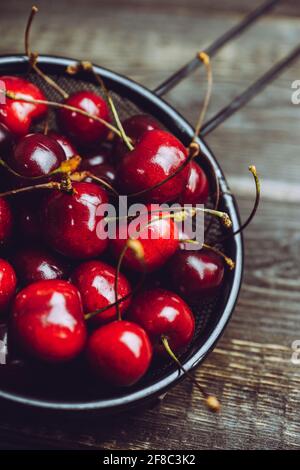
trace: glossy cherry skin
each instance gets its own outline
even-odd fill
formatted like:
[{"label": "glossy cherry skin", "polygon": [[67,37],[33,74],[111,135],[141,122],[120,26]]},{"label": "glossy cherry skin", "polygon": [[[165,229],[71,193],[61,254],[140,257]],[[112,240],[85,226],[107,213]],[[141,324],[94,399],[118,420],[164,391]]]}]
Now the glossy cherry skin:
[{"label": "glossy cherry skin", "polygon": [[13,257],[12,263],[17,273],[19,282],[24,286],[36,282],[45,280],[62,279],[67,278],[69,267],[65,260],[62,259],[59,255],[50,253],[49,251],[44,248],[28,247],[24,247],[17,250]]},{"label": "glossy cherry skin", "polygon": [[[76,144],[84,146],[90,146],[100,142],[105,139],[108,133],[108,128],[103,124],[76,112],[65,109],[60,109],[58,112],[59,125],[63,130]],[[110,121],[108,106],[103,98],[90,91],[80,91],[70,96],[64,103],[66,104],[80,109],[106,121]]]},{"label": "glossy cherry skin", "polygon": [[[79,265],[71,275],[71,281],[78,289],[81,295],[83,306],[85,313],[90,313],[107,306],[116,301],[114,288],[116,275],[116,269],[108,264],[101,261],[93,260]],[[95,324],[102,324],[116,319],[116,307],[112,307],[91,318],[91,322]],[[129,283],[124,275],[120,274],[118,278],[118,299],[126,296],[132,291]],[[130,297],[119,305],[121,315],[127,310],[130,302]]]},{"label": "glossy cherry skin", "polygon": [[[104,179],[111,184],[115,182],[116,176],[116,171],[113,166],[107,163],[109,158],[109,149],[103,148],[92,154],[87,155],[82,161],[80,166],[80,170],[85,170],[90,172],[94,175],[100,178]],[[92,182],[92,178],[88,177],[84,180]]]},{"label": "glossy cherry skin", "polygon": [[66,281],[58,280],[47,280],[31,284],[20,291],[15,298],[12,309],[12,330],[13,338],[22,349],[32,356],[43,361],[54,363],[64,362],[74,358],[83,350],[86,339],[86,330],[79,291],[73,285]]},{"label": "glossy cherry skin", "polygon": [[11,207],[8,201],[2,197],[0,197],[0,246],[4,244],[9,241],[10,236],[12,235],[13,225],[13,216],[12,212]]},{"label": "glossy cherry skin", "polygon": [[[126,134],[131,140],[134,146],[141,138],[144,134],[146,132],[154,130],[158,130],[162,128],[159,122],[154,118],[150,115],[144,114],[138,114],[132,116],[128,118],[122,122],[123,127]],[[122,157],[128,152],[128,148],[120,138],[117,138],[116,141],[113,154],[115,158],[114,159],[117,165]]]},{"label": "glossy cherry skin", "polygon": [[209,186],[207,177],[205,173],[202,169],[196,162],[193,161],[189,163],[189,175],[186,184],[185,188],[180,196],[179,201],[182,205],[187,204],[203,204],[207,201],[209,194]]},{"label": "glossy cherry skin", "polygon": [[91,368],[95,375],[113,385],[118,386],[130,386],[137,382],[148,370],[152,357],[152,349],[150,341],[144,330],[139,326],[133,323],[126,321],[115,321],[101,327],[92,333],[87,342],[87,358]]},{"label": "glossy cherry skin", "polygon": [[[132,270],[142,272],[145,270],[149,272],[153,271],[163,266],[170,257],[175,253],[179,246],[179,236],[177,227],[172,218],[162,218],[158,221],[158,217],[168,215],[167,213],[163,212],[158,213],[153,211],[142,214],[139,218],[139,225],[132,226],[124,223],[119,225],[115,238],[110,240],[110,246],[113,254],[117,259],[121,255],[128,238],[134,238],[140,242],[143,250],[144,262],[138,260],[132,250],[127,249],[123,258],[123,266]],[[135,235],[138,230],[139,234]]]},{"label": "glossy cherry skin", "polygon": [[103,216],[97,214],[97,210],[101,204],[107,203],[108,199],[106,191],[98,185],[91,183],[73,183],[74,194],[58,191],[54,191],[45,199],[42,209],[42,228],[45,239],[52,248],[65,256],[76,259],[85,259],[95,257],[101,254],[107,246],[108,242],[107,238],[102,239],[98,235],[97,230],[103,219]]},{"label": "glossy cherry skin", "polygon": [[139,293],[135,297],[132,302],[128,316],[129,320],[138,324],[146,331],[151,341],[154,348],[158,353],[165,352],[164,348],[161,341],[162,336],[166,337],[172,350],[176,352],[189,344],[193,338],[195,327],[195,320],[192,312],[186,303],[177,295],[170,291],[159,288],[147,290]]},{"label": "glossy cherry skin", "polygon": [[[160,130],[153,130],[144,134],[133,150],[125,155],[118,167],[117,176],[118,185],[123,193],[130,194],[146,190],[153,186],[164,181],[167,177],[171,175],[183,165],[187,158],[187,151],[180,141],[175,137],[167,132]],[[186,167],[174,177],[159,187],[144,194],[139,198],[147,202],[152,202],[163,203],[177,199],[185,187],[188,175],[188,168]]]},{"label": "glossy cherry skin", "polygon": [[0,158],[6,160],[9,158],[12,153],[13,149],[13,139],[14,141],[12,134],[9,130],[4,124],[0,122]]},{"label": "glossy cherry skin", "polygon": [[[5,103],[0,105],[0,122],[4,123],[13,134],[18,137],[24,136],[29,132],[32,120],[40,119],[46,114],[48,107],[43,104],[38,104],[6,99]],[[38,87],[32,83],[22,78],[13,76],[1,76],[0,80],[4,85],[6,90],[14,93],[16,97],[29,99],[42,100],[46,100],[46,97]]]},{"label": "glossy cherry skin", "polygon": [[50,137],[54,140],[61,146],[64,151],[65,155],[65,157],[67,160],[76,155],[78,155],[78,152],[76,148],[72,142],[65,136],[61,134],[51,131],[48,134],[49,138]]},{"label": "glossy cherry skin", "polygon": [[3,259],[0,259],[0,314],[1,314],[7,311],[9,304],[15,293],[16,289],[17,280],[15,272],[13,268],[10,263]]},{"label": "glossy cherry skin", "polygon": [[10,162],[14,170],[24,177],[38,177],[47,175],[59,167],[62,161],[66,159],[64,151],[60,145],[55,140],[48,136],[43,134],[31,134],[24,137],[20,140],[15,149]]},{"label": "glossy cherry skin", "polygon": [[205,296],[213,295],[221,285],[224,277],[224,262],[221,257],[209,250],[205,249],[195,251],[185,250],[180,251],[172,258],[168,264],[168,273],[171,284],[174,289],[185,298],[189,300],[196,300]]}]

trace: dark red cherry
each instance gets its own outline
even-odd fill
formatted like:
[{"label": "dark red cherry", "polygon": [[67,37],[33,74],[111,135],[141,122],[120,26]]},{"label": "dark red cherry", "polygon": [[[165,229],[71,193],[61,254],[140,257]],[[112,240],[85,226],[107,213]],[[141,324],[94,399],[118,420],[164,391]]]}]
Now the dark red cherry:
[{"label": "dark red cherry", "polygon": [[[180,141],[175,137],[169,133],[161,130],[155,130],[145,133],[134,149],[126,154],[118,167],[117,176],[118,185],[124,193],[129,194],[147,190],[158,183],[162,183],[166,178],[174,173],[183,165],[187,158],[187,151]],[[145,201],[163,203],[177,199],[184,189],[186,184],[189,170],[186,167],[173,178],[157,188],[147,192],[140,197]]]},{"label": "dark red cherry", "polygon": [[[104,180],[108,183],[112,184],[115,182],[116,176],[116,172],[115,168],[110,165],[106,164],[95,165],[89,160],[93,160],[91,159],[87,159],[82,162],[80,169],[89,171],[90,172],[95,176]],[[86,182],[90,182],[94,181],[92,177],[88,176],[85,179]]]},{"label": "dark red cherry", "polygon": [[61,134],[51,131],[48,134],[49,138],[50,137],[54,140],[63,148],[65,155],[65,157],[67,160],[76,155],[78,155],[78,152],[76,148],[67,137]]},{"label": "dark red cherry", "polygon": [[0,246],[6,243],[9,239],[12,234],[13,224],[13,217],[11,207],[7,200],[2,197],[0,197]]},{"label": "dark red cherry", "polygon": [[[80,264],[75,270],[71,276],[71,281],[78,289],[81,295],[83,306],[85,313],[90,313],[107,306],[116,301],[115,294],[115,288],[116,269],[109,265],[101,261],[94,260]],[[91,318],[94,323],[99,324],[107,322],[116,319],[116,307],[112,307]],[[120,274],[118,278],[118,299],[126,296],[132,291],[129,283],[124,275]],[[127,300],[119,304],[121,314],[125,312],[130,302],[130,297]]]},{"label": "dark red cherry", "polygon": [[193,338],[195,327],[194,315],[188,306],[179,296],[168,290],[158,288],[148,290],[138,293],[132,302],[128,316],[129,320],[138,324],[146,331],[156,351],[160,353],[165,351],[161,341],[162,335],[167,338],[171,348],[175,352],[187,346]]},{"label": "dark red cherry", "polygon": [[[145,114],[137,114],[139,115],[134,115],[128,118],[122,122],[123,127],[126,134],[131,140],[135,147],[136,144],[147,131],[158,130],[162,128],[159,122],[153,117],[149,115]],[[116,162],[118,164],[121,158],[128,152],[128,148],[121,139],[117,138],[115,143],[113,155]]]},{"label": "dark red cherry", "polygon": [[[164,265],[169,258],[175,253],[179,246],[179,240],[178,229],[172,218],[163,218],[169,214],[167,212],[149,212],[141,214],[136,223],[133,219],[132,223],[126,222],[120,224],[116,233],[116,237],[110,240],[111,249],[115,257],[120,257],[128,238],[134,238],[139,241],[143,251],[144,259],[143,264],[129,248],[127,250],[123,259],[123,266],[133,270],[143,272],[145,268],[148,272],[159,268]],[[162,218],[158,219],[159,215]]]},{"label": "dark red cherry", "polygon": [[41,195],[40,192],[37,198],[37,192],[33,192],[30,194],[25,195],[21,194],[16,202],[16,212],[15,210],[17,229],[17,234],[21,240],[19,241],[34,242],[42,240],[41,219],[40,215],[41,209],[41,199],[43,200],[46,195],[45,194]]},{"label": "dark red cherry", "polygon": [[214,294],[217,288],[221,286],[224,276],[224,261],[220,256],[209,250],[204,249],[194,251],[184,250],[178,252],[170,261],[168,265],[168,274],[172,287],[185,298],[189,300],[196,300],[205,296]]},{"label": "dark red cherry", "polygon": [[103,216],[96,213],[101,204],[106,204],[108,200],[106,191],[98,185],[91,183],[73,183],[74,194],[70,194],[65,192],[58,191],[54,191],[45,199],[42,209],[42,228],[45,239],[50,246],[60,253],[68,257],[76,259],[82,259],[95,257],[101,254],[107,246],[107,238],[101,237],[101,231]]},{"label": "dark red cherry", "polygon": [[209,186],[207,177],[205,173],[202,169],[197,163],[192,161],[189,165],[189,174],[185,188],[180,196],[179,201],[181,205],[188,204],[203,204],[206,202],[209,195]]},{"label": "dark red cherry", "polygon": [[87,358],[92,370],[95,375],[111,384],[118,386],[130,386],[137,382],[148,370],[152,357],[152,348],[148,337],[144,330],[139,326],[133,323],[126,321],[116,321],[101,327],[92,333],[87,344]]},{"label": "dark red cherry", "polygon": [[60,145],[55,140],[48,136],[43,134],[30,134],[20,140],[15,149],[12,157],[10,161],[12,168],[24,177],[37,177],[47,175],[59,167],[62,161],[66,159],[64,151]]},{"label": "dark red cherry", "polygon": [[26,287],[18,293],[14,301],[12,309],[12,331],[14,339],[21,348],[34,357],[41,360],[54,363],[63,362],[74,358],[81,352],[85,344],[86,338],[86,330],[79,291],[70,282],[59,280],[49,280],[37,282]]},{"label": "dark red cherry", "polygon": [[9,130],[4,124],[0,122],[0,158],[6,160],[11,156],[13,149],[13,138],[12,134]]},{"label": "dark red cherry", "polygon": [[[46,105],[19,101],[6,98],[5,103],[1,100],[0,105],[0,122],[4,123],[13,134],[18,137],[28,134],[32,121],[43,117],[46,113],[48,109]],[[40,100],[46,100],[46,97],[38,87],[32,83],[22,78],[13,76],[0,76],[0,88],[15,94],[17,98],[22,98]]]},{"label": "dark red cherry", "polygon": [[15,293],[17,281],[15,272],[13,268],[10,263],[3,259],[0,259],[0,314],[1,314],[7,311],[9,305],[11,300]]},{"label": "dark red cherry", "polygon": [[13,256],[12,263],[17,273],[18,279],[21,284],[25,286],[25,285],[44,280],[59,279],[67,278],[69,268],[68,264],[59,255],[50,253],[49,251],[44,248],[38,247],[23,247],[16,251]]},{"label": "dark red cherry", "polygon": [[[65,109],[60,109],[58,112],[59,125],[63,130],[76,144],[84,146],[90,146],[100,142],[105,139],[108,133],[108,128],[103,124],[76,112]],[[108,106],[103,98],[90,91],[81,91],[71,95],[65,102],[66,104],[80,109],[106,121],[110,121]]]}]

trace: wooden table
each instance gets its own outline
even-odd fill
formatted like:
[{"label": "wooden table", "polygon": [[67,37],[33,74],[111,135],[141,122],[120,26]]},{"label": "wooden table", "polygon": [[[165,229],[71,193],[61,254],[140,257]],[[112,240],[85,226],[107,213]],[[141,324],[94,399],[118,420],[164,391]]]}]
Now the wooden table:
[{"label": "wooden table", "polygon": [[[299,209],[300,197],[299,174],[300,167],[299,134],[300,106],[291,105],[291,82],[300,78],[299,61],[250,104],[209,136],[208,141],[218,157],[233,189],[237,194],[242,213],[245,217],[252,207],[254,195],[253,184],[247,170],[248,163],[256,164],[262,177],[263,201],[255,220],[246,233],[246,266],[244,283],[235,313],[222,339],[196,375],[199,381],[220,397],[223,406],[221,415],[216,416],[207,412],[196,389],[186,380],[172,390],[160,405],[148,410],[106,419],[72,420],[36,416],[27,411],[20,413],[2,403],[0,409],[0,448],[69,449],[295,449],[300,447],[300,367],[291,362],[291,343],[300,338],[300,226]],[[87,59],[131,77],[152,88],[228,28],[240,20],[243,14],[261,2],[234,0],[101,0],[45,2],[39,1],[40,13],[32,33],[33,48],[41,52]],[[213,61],[215,87],[210,115],[219,109],[298,43],[300,35],[300,2],[289,0],[258,23],[242,37],[224,48]],[[22,32],[31,0],[1,2],[1,32],[0,53],[22,51]],[[204,91],[203,81],[198,71],[167,97],[191,122],[195,120]]]}]

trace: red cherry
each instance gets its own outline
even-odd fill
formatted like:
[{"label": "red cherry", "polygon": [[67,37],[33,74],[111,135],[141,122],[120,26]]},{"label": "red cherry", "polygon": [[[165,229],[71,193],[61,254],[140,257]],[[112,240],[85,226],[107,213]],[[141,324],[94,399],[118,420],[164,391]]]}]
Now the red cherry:
[{"label": "red cherry", "polygon": [[[41,203],[40,196],[38,199],[36,193],[33,193],[24,195],[24,194],[18,196],[15,210],[17,227],[18,229],[17,234],[19,234],[21,239],[32,242],[40,241],[42,238],[40,213],[41,209]],[[42,200],[47,195],[43,194],[42,196]]]},{"label": "red cherry", "polygon": [[61,134],[57,133],[51,130],[48,134],[49,138],[50,137],[54,140],[63,148],[65,155],[65,157],[67,160],[76,155],[78,155],[78,152],[75,146],[70,141],[67,137]]},{"label": "red cherry", "polygon": [[82,164],[84,165],[86,161],[89,161],[91,166],[98,167],[98,166],[109,162],[111,156],[112,148],[111,150],[111,145],[105,142],[102,145],[93,150],[88,152],[84,152],[83,155],[81,155],[83,159]]},{"label": "red cherry", "polygon": [[[6,102],[3,104],[0,103],[0,121],[5,124],[14,135],[18,137],[26,135],[29,132],[32,121],[43,117],[46,113],[48,109],[46,105],[19,101],[6,98]],[[39,100],[46,100],[45,96],[37,86],[22,78],[11,76],[2,76],[0,79],[0,86],[6,90],[15,94],[17,98],[21,98]]]},{"label": "red cherry", "polygon": [[13,257],[12,263],[17,273],[20,283],[24,285],[31,284],[38,281],[66,278],[68,273],[68,266],[66,262],[57,255],[52,254],[43,248],[24,247],[18,250]]},{"label": "red cherry", "polygon": [[207,177],[205,173],[202,169],[197,163],[193,161],[189,163],[189,175],[187,181],[186,186],[179,199],[180,204],[203,204],[206,202],[209,195],[209,186]]},{"label": "red cherry", "polygon": [[[126,154],[119,165],[117,173],[117,178],[120,189],[127,194],[134,193],[146,190],[157,184],[162,183],[167,177],[171,175],[182,166],[187,158],[187,151],[180,141],[175,137],[169,133],[161,130],[154,130],[145,133],[134,149]],[[143,200],[150,202],[164,203],[169,201],[176,200],[185,188],[189,170],[186,167],[174,177],[157,188],[147,192],[141,196]]]},{"label": "red cherry", "polygon": [[42,228],[45,239],[50,246],[60,253],[70,258],[81,259],[96,257],[104,251],[108,243],[107,239],[100,239],[97,232],[97,226],[104,217],[97,215],[97,210],[101,204],[107,203],[108,199],[106,191],[96,184],[83,182],[73,184],[74,193],[70,194],[65,192],[55,191],[51,192],[44,202],[42,209]]},{"label": "red cherry", "polygon": [[0,313],[6,312],[12,298],[15,292],[16,288],[17,281],[15,272],[11,264],[4,260],[5,259],[0,259]]},{"label": "red cherry", "polygon": [[79,291],[73,285],[66,281],[58,280],[49,280],[37,282],[26,287],[18,293],[14,301],[12,311],[12,329],[13,335],[18,344],[28,353],[34,357],[43,361],[56,363],[66,361],[74,358],[81,352],[85,344],[86,338],[86,330]]},{"label": "red cherry", "polygon": [[[167,260],[175,253],[179,246],[179,236],[177,227],[172,218],[160,218],[158,221],[158,217],[168,215],[168,213],[162,212],[157,212],[153,211],[142,214],[139,218],[140,225],[134,228],[133,233],[129,233],[132,229],[131,225],[126,223],[120,224],[116,234],[116,238],[110,240],[112,251],[115,257],[119,257],[123,250],[129,237],[128,234],[140,242],[143,250],[144,259],[143,263],[137,259],[134,253],[128,248],[123,259],[124,267],[137,271],[143,272],[145,268],[148,272],[159,268],[164,265]],[[133,236],[137,228],[138,236]]]},{"label": "red cherry", "polygon": [[[162,128],[160,124],[156,119],[149,115],[143,114],[138,115],[134,115],[128,118],[122,122],[123,127],[126,134],[131,140],[134,145],[141,139],[145,132],[154,130],[158,130]],[[121,139],[117,138],[113,153],[118,164],[120,160],[128,151],[127,147]]]},{"label": "red cherry", "polygon": [[[86,313],[93,312],[115,302],[115,285],[116,269],[109,265],[101,261],[92,260],[79,265],[75,270],[71,276],[71,281],[78,289],[81,295],[84,310]],[[99,324],[115,319],[117,314],[116,307],[112,307],[91,318],[94,323]],[[131,291],[130,285],[125,276],[121,274],[118,277],[118,299],[127,296]],[[127,300],[119,304],[120,309],[120,313],[124,313],[127,309],[130,302],[130,297]]]},{"label": "red cherry", "polygon": [[147,335],[141,327],[133,323],[126,321],[116,321],[99,328],[93,332],[88,340],[87,347],[87,358],[93,372],[99,377],[116,386],[130,386],[137,382],[145,374],[149,367],[152,357],[152,347]]},{"label": "red cherry", "polygon": [[224,276],[224,262],[222,258],[212,251],[205,249],[194,251],[179,251],[170,261],[168,265],[168,274],[173,288],[187,299],[192,300],[196,300],[215,293],[216,289],[221,286]]},{"label": "red cherry", "polygon": [[16,147],[11,160],[11,165],[15,171],[16,171],[21,175],[27,177],[37,177],[47,175],[59,167],[61,163],[66,158],[63,150],[59,144],[49,136],[42,134],[31,134],[23,138],[22,138]]},{"label": "red cherry", "polygon": [[2,123],[0,121],[0,157],[5,160],[9,158],[12,153],[13,149],[13,138],[11,133],[7,127]]},{"label": "red cherry", "polygon": [[[116,177],[116,173],[115,169],[111,166],[106,164],[102,164],[98,166],[93,164],[90,160],[92,160],[93,159],[88,159],[83,161],[80,168],[84,170],[90,171],[93,175],[104,180],[108,183],[111,184],[115,182]],[[93,178],[89,176],[87,176],[84,181],[88,182],[92,182]]]},{"label": "red cherry", "polygon": [[8,241],[11,235],[12,235],[13,223],[13,217],[11,208],[9,203],[2,197],[0,197],[0,246]]},{"label": "red cherry", "polygon": [[157,352],[164,352],[164,348],[161,341],[162,335],[167,338],[171,348],[175,352],[188,345],[191,341],[193,337],[195,328],[195,323],[193,314],[188,306],[179,296],[167,290],[158,288],[141,292],[133,299],[128,317],[129,320],[134,322],[141,326],[147,333],[154,347]]},{"label": "red cherry", "polygon": [[[79,145],[88,146],[93,145],[105,139],[108,133],[108,130],[106,126],[99,122],[70,110],[66,109],[60,109],[58,112],[58,117],[60,126],[64,131],[73,141]],[[80,109],[106,121],[110,121],[109,113],[109,109],[103,98],[90,91],[80,91],[70,96],[65,102],[66,104]]]}]

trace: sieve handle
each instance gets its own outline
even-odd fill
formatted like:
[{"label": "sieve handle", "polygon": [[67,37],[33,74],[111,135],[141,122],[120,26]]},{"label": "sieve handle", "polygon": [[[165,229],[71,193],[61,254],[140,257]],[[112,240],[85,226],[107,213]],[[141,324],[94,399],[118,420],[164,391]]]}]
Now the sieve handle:
[{"label": "sieve handle", "polygon": [[[239,23],[226,32],[209,46],[205,51],[212,58],[223,46],[246,30],[249,27],[259,18],[273,9],[280,0],[268,0],[251,12]],[[187,64],[181,68],[167,79],[154,90],[157,95],[162,96],[164,95],[192,73],[200,66],[204,64],[197,56]]]}]

